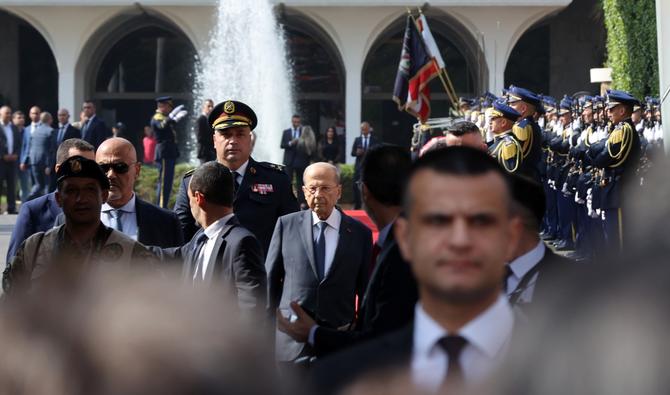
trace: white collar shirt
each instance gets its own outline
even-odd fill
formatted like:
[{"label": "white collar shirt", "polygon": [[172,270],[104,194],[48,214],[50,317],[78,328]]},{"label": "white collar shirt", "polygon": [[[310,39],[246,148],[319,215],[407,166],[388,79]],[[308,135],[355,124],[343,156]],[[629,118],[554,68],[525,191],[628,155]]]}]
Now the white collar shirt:
[{"label": "white collar shirt", "polygon": [[313,240],[316,244],[319,234],[319,229],[318,222],[326,222],[328,225],[324,231],[326,243],[325,256],[325,263],[324,272],[326,276],[332,266],[334,257],[339,240],[339,232],[341,221],[341,214],[335,207],[328,218],[324,221],[320,220],[316,214],[312,211],[312,220]]},{"label": "white collar shirt", "polygon": [[[128,236],[137,241],[138,239],[138,228],[136,210],[136,197],[134,193],[130,200],[123,206],[116,210],[123,212],[119,219],[122,225],[123,233]],[[110,212],[115,209],[107,203],[103,203],[101,210],[101,220],[105,226],[111,227],[111,216]]]},{"label": "white collar shirt", "polygon": [[511,270],[511,274],[507,279],[505,291],[508,297],[517,292],[521,292],[518,301],[525,303],[531,303],[534,291],[534,286],[539,273],[535,273],[524,288],[523,290],[517,290],[517,288],[526,274],[530,272],[543,258],[546,252],[545,244],[540,240],[537,245],[525,254],[517,258],[508,264]]},{"label": "white collar shirt", "polygon": [[239,185],[241,185],[249,163],[249,160],[247,160],[236,170],[232,170],[233,173],[237,173],[238,175],[233,174],[234,177],[237,179],[233,181],[237,181]]},{"label": "white collar shirt", "polygon": [[2,124],[4,132],[5,138],[6,136],[8,154],[13,154],[13,146],[14,144],[13,139],[13,135],[11,125],[11,121],[7,124]]},{"label": "white collar shirt", "polygon": [[31,135],[34,134],[34,133],[40,124],[38,121],[38,123],[32,122],[30,125],[30,131]]},{"label": "white collar shirt", "polygon": [[234,214],[233,212],[219,219],[204,229],[204,233],[208,238],[201,250],[198,258],[201,263],[202,261],[202,269],[200,272],[202,276],[202,279],[205,279],[212,253],[216,243],[216,241],[220,234],[223,228]]},{"label": "white collar shirt", "polygon": [[[514,323],[514,313],[505,296],[501,294],[491,306],[464,326],[457,334],[465,338],[467,342],[460,355],[460,365],[462,369],[465,384],[478,384],[487,379],[499,365],[507,351],[511,337]],[[450,334],[423,310],[420,302],[415,309],[413,341],[411,364],[411,374],[412,382],[424,391],[435,392],[439,389],[447,373],[448,357],[437,341]]]}]

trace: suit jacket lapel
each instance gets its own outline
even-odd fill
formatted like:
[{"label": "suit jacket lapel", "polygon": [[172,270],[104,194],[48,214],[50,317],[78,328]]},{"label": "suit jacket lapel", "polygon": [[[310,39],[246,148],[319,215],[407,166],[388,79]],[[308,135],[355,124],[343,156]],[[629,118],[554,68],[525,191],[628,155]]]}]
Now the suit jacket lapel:
[{"label": "suit jacket lapel", "polygon": [[143,217],[142,216],[142,215],[144,203],[136,194],[135,199],[136,224],[137,230],[137,241],[138,241],[142,243],[144,239],[142,237],[142,230],[143,226],[141,226]]},{"label": "suit jacket lapel", "polygon": [[[393,230],[391,229],[382,247],[376,259],[374,269],[371,274],[365,291],[361,305],[361,312],[365,305],[370,293],[372,287],[377,283],[374,281],[379,274],[377,273],[382,270],[381,265],[384,261],[384,260],[396,243],[394,237]],[[360,313],[359,316],[363,316]]]},{"label": "suit jacket lapel", "polygon": [[239,222],[235,216],[232,216],[221,229],[220,234],[217,238],[210,257],[205,275],[205,284],[211,284],[213,278],[223,269],[222,265],[223,261],[223,255],[227,246],[226,239],[229,234],[236,225],[239,225]]},{"label": "suit jacket lapel", "polygon": [[311,218],[312,214],[312,210],[305,210],[300,218],[301,223],[299,224],[300,228],[300,232],[301,238],[303,242],[310,265],[316,278],[318,278],[318,274],[315,261],[313,239],[312,222]]},{"label": "suit jacket lapel", "polygon": [[352,232],[350,218],[346,216],[343,212],[340,212],[341,216],[341,220],[340,224],[338,245],[337,245],[331,266],[329,271],[326,273],[324,278],[328,278],[329,274],[334,270],[336,265],[344,259],[342,257],[345,252],[347,246],[351,245]]}]

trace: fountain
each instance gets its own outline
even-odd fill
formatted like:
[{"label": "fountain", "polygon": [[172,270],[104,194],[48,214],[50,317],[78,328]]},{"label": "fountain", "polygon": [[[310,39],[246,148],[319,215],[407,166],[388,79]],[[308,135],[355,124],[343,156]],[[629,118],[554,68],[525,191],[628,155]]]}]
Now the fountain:
[{"label": "fountain", "polygon": [[284,37],[273,12],[273,5],[267,0],[219,0],[214,31],[210,35],[208,50],[204,52],[196,80],[196,108],[207,98],[211,98],[216,103],[229,99],[239,100],[251,106],[258,116],[258,125],[255,130],[257,137],[253,157],[257,160],[281,163],[283,153],[280,148],[281,132],[289,124],[294,108],[291,73],[286,54]]}]

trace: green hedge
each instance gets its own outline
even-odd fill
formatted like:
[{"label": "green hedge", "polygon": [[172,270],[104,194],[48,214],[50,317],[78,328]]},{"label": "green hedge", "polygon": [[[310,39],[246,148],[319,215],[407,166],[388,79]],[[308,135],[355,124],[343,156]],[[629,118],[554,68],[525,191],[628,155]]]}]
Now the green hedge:
[{"label": "green hedge", "polygon": [[659,96],[659,81],[658,58],[656,28],[655,0],[602,0],[607,38],[607,66],[612,68],[613,88],[629,91],[635,96],[641,99],[645,96],[650,95]]},{"label": "green hedge", "polygon": [[[136,182],[135,189],[136,193],[143,199],[150,202],[155,202],[156,195],[155,190],[158,176],[157,169],[154,167],[144,165],[142,168],[140,176]],[[342,196],[339,203],[350,204],[353,202],[352,182],[354,168],[353,165],[340,165],[341,179],[343,187]],[[184,173],[194,168],[193,165],[183,163],[177,165],[175,169],[175,176],[173,186],[173,191],[170,198],[169,207],[173,207],[180,184]]]},{"label": "green hedge", "polygon": [[[135,192],[144,200],[155,203],[156,197],[156,185],[158,177],[158,173],[156,167],[143,165],[140,176],[136,181],[135,188]],[[184,174],[195,167],[186,163],[176,164],[172,191],[168,207],[172,208],[174,205],[177,193]]]}]

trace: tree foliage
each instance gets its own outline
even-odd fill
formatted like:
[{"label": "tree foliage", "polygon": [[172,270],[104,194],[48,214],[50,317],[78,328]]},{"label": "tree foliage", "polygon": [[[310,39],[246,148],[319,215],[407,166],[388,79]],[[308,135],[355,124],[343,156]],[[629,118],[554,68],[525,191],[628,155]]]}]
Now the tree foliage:
[{"label": "tree foliage", "polygon": [[613,88],[629,91],[638,98],[642,98],[647,95],[659,96],[659,79],[655,6],[655,0],[602,0],[607,38],[607,66],[612,68]]}]

